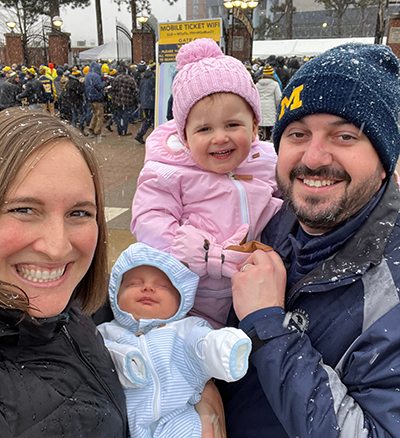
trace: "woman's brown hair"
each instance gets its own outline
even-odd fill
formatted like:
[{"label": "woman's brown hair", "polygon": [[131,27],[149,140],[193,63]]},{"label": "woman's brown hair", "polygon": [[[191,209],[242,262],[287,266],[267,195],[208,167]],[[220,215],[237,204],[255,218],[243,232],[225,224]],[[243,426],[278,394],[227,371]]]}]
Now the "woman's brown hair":
[{"label": "woman's brown hair", "polygon": [[[92,262],[87,272],[75,289],[74,298],[80,302],[82,310],[88,314],[95,312],[104,302],[107,296],[107,284],[106,273],[107,265],[106,224],[104,208],[104,192],[101,178],[99,174],[99,166],[92,147],[78,131],[62,122],[55,117],[48,114],[19,107],[15,107],[0,112],[0,209],[2,209],[7,192],[19,171],[31,154],[43,146],[58,140],[62,141],[66,139],[75,145],[85,161],[92,176],[96,195],[98,239],[96,248]],[[16,309],[26,312],[29,310],[29,299],[16,287],[0,280],[0,307]]]}]

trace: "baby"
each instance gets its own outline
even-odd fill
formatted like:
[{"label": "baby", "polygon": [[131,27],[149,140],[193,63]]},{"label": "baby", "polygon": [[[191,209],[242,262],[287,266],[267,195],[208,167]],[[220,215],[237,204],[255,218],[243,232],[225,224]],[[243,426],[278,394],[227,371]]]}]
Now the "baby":
[{"label": "baby", "polygon": [[133,201],[131,229],[137,240],[171,254],[188,265],[190,269],[201,277],[194,305],[191,314],[205,318],[216,328],[224,326],[232,303],[230,278],[237,270],[236,266],[246,260],[249,255],[240,244],[260,239],[261,231],[283,203],[276,195],[275,169],[277,157],[273,145],[258,140],[258,125],[261,115],[259,94],[248,71],[239,60],[224,55],[212,39],[198,39],[182,46],[177,56],[178,73],[173,82],[173,120],[157,127],[147,140],[145,165],[139,177],[137,190]]},{"label": "baby", "polygon": [[171,255],[152,248],[142,243],[136,243],[123,252],[112,269],[109,290],[110,301],[115,319],[111,322],[100,325],[99,329],[112,356],[121,382],[125,390],[131,437],[193,437],[201,437],[201,421],[194,408],[207,381],[213,377],[231,382],[240,379],[247,371],[251,342],[241,329],[227,328],[214,331],[205,320],[195,317],[185,317],[192,306],[198,283],[198,276],[188,269]]}]

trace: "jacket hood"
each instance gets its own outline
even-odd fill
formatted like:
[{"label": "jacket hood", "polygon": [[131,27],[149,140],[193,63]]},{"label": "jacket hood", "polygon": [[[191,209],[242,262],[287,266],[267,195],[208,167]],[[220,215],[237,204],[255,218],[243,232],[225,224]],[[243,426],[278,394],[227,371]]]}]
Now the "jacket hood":
[{"label": "jacket hood", "polygon": [[185,147],[185,146],[178,134],[175,122],[176,121],[172,120],[157,127],[146,140],[146,150],[145,163],[148,161],[154,161],[179,166],[197,166],[197,165],[193,158],[189,149]]},{"label": "jacket hood", "polygon": [[[198,275],[191,271],[171,255],[153,248],[143,243],[134,243],[120,255],[112,269],[109,286],[109,295],[111,307],[115,318],[120,324],[136,333],[137,332],[146,333],[155,327],[184,318],[193,305],[199,279]],[[131,269],[143,265],[153,266],[164,272],[168,277],[181,296],[181,300],[179,308],[176,314],[172,317],[168,319],[141,319],[137,321],[131,314],[120,309],[117,302],[118,294],[124,273]]]},{"label": "jacket hood", "polygon": [[90,64],[90,71],[96,73],[100,76],[101,76],[101,68],[100,64],[94,61]]}]

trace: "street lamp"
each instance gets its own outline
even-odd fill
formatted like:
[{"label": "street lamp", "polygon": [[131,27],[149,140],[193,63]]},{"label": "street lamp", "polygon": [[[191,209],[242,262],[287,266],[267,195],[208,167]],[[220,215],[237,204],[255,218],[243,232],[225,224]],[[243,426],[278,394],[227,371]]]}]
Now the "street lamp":
[{"label": "street lamp", "polygon": [[[231,36],[230,55],[233,56],[233,42],[234,20],[235,17],[238,17],[243,24],[244,24],[250,35],[250,61],[252,57],[253,31],[253,13],[254,9],[258,6],[258,1],[252,0],[247,1],[239,0],[227,0],[223,2],[223,3],[228,12],[228,22],[231,16],[231,30],[230,34]],[[247,15],[247,12],[248,8],[250,11],[250,19]]]},{"label": "street lamp", "polygon": [[60,29],[63,24],[63,20],[59,16],[55,16],[54,18],[53,16],[52,22],[54,26],[60,30]]},{"label": "street lamp", "polygon": [[143,31],[145,23],[147,22],[149,17],[142,15],[137,18],[137,19],[141,24],[141,34],[142,46],[142,50],[141,57],[143,61],[144,46],[143,37]]},{"label": "street lamp", "polygon": [[15,28],[17,24],[14,20],[10,20],[6,22],[6,24],[10,29],[12,34],[13,32],[14,34],[14,28]]}]

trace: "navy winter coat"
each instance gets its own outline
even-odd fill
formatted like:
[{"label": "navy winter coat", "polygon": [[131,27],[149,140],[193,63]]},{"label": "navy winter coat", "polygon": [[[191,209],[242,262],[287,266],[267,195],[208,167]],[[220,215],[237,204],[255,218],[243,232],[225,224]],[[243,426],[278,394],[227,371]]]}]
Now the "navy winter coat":
[{"label": "navy winter coat", "polygon": [[[227,420],[227,433],[229,438],[257,438],[261,437],[290,438],[372,437],[377,438],[400,437],[400,235],[400,194],[393,177],[390,182],[358,213],[341,226],[302,245],[295,238],[298,227],[297,220],[285,204],[268,225],[263,236],[263,241],[274,248],[282,257],[289,273],[292,256],[299,261],[298,271],[305,270],[300,280],[286,291],[286,313],[280,308],[263,309],[248,315],[239,325],[254,340],[249,371],[241,381],[231,384],[223,391]],[[308,272],[307,265],[313,265],[312,271]],[[314,258],[322,261],[316,264]]]},{"label": "navy winter coat", "polygon": [[155,75],[151,70],[146,70],[140,82],[139,91],[139,95],[140,105],[142,109],[154,109],[155,105]]},{"label": "navy winter coat", "polygon": [[108,85],[107,82],[102,79],[101,72],[101,65],[96,62],[91,62],[89,71],[85,77],[85,95],[89,102],[104,102],[104,88]]}]

